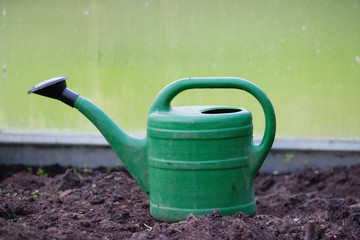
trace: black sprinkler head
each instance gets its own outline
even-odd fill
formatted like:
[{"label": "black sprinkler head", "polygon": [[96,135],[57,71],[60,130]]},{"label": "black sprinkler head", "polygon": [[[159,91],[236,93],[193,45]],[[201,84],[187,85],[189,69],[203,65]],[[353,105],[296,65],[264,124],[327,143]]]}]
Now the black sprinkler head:
[{"label": "black sprinkler head", "polygon": [[28,94],[33,93],[44,96],[52,98],[57,99],[67,104],[72,107],[73,107],[75,101],[79,94],[69,89],[66,84],[66,79],[68,79],[68,77],[60,76],[59,77],[55,77],[44,81],[37,84],[31,88],[28,92]]}]

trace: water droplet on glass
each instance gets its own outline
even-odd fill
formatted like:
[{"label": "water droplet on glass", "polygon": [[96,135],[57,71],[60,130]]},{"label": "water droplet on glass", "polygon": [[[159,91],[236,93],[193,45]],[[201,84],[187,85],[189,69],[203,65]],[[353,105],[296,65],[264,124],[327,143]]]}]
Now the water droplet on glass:
[{"label": "water droplet on glass", "polygon": [[4,64],[2,69],[3,71],[3,80],[6,80],[6,65]]},{"label": "water droplet on glass", "polygon": [[355,58],[358,63],[360,64],[360,57],[358,56],[355,57]]}]

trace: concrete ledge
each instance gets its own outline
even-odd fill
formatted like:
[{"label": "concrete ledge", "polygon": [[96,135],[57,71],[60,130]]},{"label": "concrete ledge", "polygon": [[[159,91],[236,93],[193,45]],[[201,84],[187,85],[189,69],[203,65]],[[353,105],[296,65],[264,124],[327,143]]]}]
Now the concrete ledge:
[{"label": "concrete ledge", "polygon": [[107,142],[102,135],[98,134],[87,134],[65,133],[0,133],[0,145],[10,144],[21,145],[46,145],[51,146],[55,145],[70,146],[109,146]]},{"label": "concrete ledge", "polygon": [[[75,134],[53,133],[0,133],[0,164],[48,165],[57,164],[63,166],[84,167],[82,166],[95,167],[103,166],[107,167],[122,166],[122,164],[101,134]],[[272,149],[261,169],[262,172],[280,173],[297,171],[306,167],[313,167],[322,168],[351,166],[352,165],[360,164],[360,141],[321,140],[307,139],[276,139]]]}]

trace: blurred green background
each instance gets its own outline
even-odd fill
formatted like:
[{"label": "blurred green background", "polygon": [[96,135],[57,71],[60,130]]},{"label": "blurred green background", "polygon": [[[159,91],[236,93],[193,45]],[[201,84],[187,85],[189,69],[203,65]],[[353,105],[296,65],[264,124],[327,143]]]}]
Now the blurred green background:
[{"label": "blurred green background", "polygon": [[[68,86],[94,102],[106,112],[126,131],[137,134],[145,133],[148,110],[157,93],[168,84],[180,78],[225,76],[240,77],[252,81],[265,91],[273,103],[277,117],[277,137],[302,138],[360,139],[360,1],[354,0],[343,1],[333,0],[315,1],[311,0],[227,1],[202,0],[188,1],[163,0],[155,1],[110,1],[0,0],[0,52],[2,71],[0,82],[0,131],[71,132],[98,132],[87,119],[75,110],[60,102],[25,93],[36,83],[55,76],[69,76]],[[264,129],[264,115],[259,105],[250,94],[236,90],[191,90],[181,94],[173,101],[173,105],[228,105],[248,108],[253,114],[255,136],[261,137]]]}]

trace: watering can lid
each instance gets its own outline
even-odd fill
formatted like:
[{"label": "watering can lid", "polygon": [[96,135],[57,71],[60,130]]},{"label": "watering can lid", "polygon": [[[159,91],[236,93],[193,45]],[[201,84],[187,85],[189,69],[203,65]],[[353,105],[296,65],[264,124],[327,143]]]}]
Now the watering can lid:
[{"label": "watering can lid", "polygon": [[193,106],[189,107],[175,107],[167,112],[154,112],[149,115],[147,132],[149,137],[173,139],[202,139],[225,138],[229,138],[252,135],[252,117],[250,111],[244,108],[217,106]]}]

